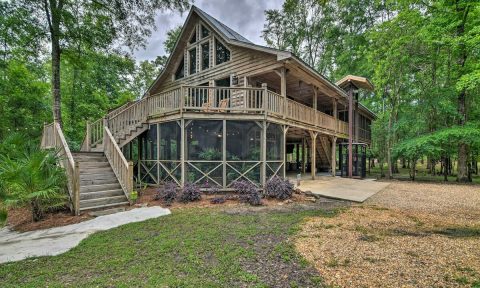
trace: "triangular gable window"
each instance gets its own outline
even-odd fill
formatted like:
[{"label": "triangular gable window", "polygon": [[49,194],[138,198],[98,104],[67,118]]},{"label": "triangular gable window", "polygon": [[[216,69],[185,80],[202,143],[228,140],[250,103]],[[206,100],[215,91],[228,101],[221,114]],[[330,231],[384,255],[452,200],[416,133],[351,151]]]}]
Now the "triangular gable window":
[{"label": "triangular gable window", "polygon": [[196,34],[196,30],[195,28],[192,36],[190,39],[189,43],[192,44],[196,42],[197,41]]},{"label": "triangular gable window", "polygon": [[201,25],[201,37],[204,38],[210,35],[210,31],[206,28],[204,27],[206,26]]},{"label": "triangular gable window", "polygon": [[216,54],[215,60],[216,65],[226,62],[230,60],[230,51],[220,42],[216,39],[215,40],[215,56]]},{"label": "triangular gable window", "polygon": [[182,59],[175,73],[175,78],[176,80],[184,77],[184,57],[182,57]]}]

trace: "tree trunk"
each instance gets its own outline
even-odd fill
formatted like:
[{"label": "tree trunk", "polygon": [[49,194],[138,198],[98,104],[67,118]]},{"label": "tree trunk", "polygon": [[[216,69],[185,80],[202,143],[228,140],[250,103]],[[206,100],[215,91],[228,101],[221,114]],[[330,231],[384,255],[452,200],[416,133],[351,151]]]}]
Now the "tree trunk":
[{"label": "tree trunk", "polygon": [[60,25],[62,14],[63,4],[63,0],[58,0],[58,4],[56,0],[50,0],[48,4],[46,0],[44,0],[44,6],[48,24],[49,28],[51,41],[52,73],[51,77],[53,108],[53,120],[61,125],[62,125],[61,107],[60,66],[61,51],[60,44]]},{"label": "tree trunk", "polygon": [[449,157],[445,156],[443,158],[443,169],[444,181],[447,182],[448,180],[448,168],[449,164],[448,162],[448,158]]},{"label": "tree trunk", "polygon": [[416,171],[416,160],[412,159],[411,168],[410,177],[412,181],[415,181]]}]

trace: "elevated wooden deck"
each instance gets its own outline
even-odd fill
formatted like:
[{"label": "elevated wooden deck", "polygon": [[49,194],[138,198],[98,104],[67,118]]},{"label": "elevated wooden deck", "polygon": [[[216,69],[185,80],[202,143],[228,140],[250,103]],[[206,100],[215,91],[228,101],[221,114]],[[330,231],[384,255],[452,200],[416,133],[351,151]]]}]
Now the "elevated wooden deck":
[{"label": "elevated wooden deck", "polygon": [[[223,117],[255,120],[259,118],[266,117],[273,121],[342,138],[348,138],[348,123],[337,119],[327,114],[263,88],[249,88],[245,87],[239,88],[191,86],[182,86],[182,87],[149,96],[137,102],[138,107],[133,110],[147,118],[149,122],[155,122],[165,117],[176,118],[171,116],[187,116],[193,118],[208,118]],[[132,115],[118,111],[109,118],[117,123],[126,123],[132,121]],[[122,126],[117,128],[122,131]],[[116,129],[112,128],[114,134]]]}]

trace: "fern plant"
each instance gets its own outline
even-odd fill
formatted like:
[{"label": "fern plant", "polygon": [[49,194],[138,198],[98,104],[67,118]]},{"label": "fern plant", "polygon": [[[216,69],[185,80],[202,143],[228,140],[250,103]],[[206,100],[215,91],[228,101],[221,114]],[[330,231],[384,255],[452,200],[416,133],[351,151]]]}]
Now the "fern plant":
[{"label": "fern plant", "polygon": [[6,206],[29,206],[32,213],[33,220],[37,221],[43,218],[46,212],[65,206],[68,198],[66,191],[66,175],[64,169],[57,165],[59,158],[56,152],[30,148],[23,152],[23,156],[14,159],[6,155],[0,155],[0,182],[3,182],[0,186],[0,194],[4,195]]}]

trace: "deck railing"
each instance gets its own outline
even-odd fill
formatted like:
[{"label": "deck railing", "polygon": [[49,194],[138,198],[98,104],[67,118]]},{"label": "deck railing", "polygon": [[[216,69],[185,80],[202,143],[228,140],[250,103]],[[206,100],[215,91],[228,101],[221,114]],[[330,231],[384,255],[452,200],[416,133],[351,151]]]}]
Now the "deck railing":
[{"label": "deck railing", "polygon": [[[128,132],[144,122],[150,117],[176,111],[185,112],[191,111],[198,112],[228,112],[255,113],[265,113],[331,131],[330,132],[348,135],[348,124],[320,111],[308,106],[284,97],[263,87],[261,88],[239,87],[184,86],[160,93],[151,95],[135,102],[127,104],[113,111],[105,117],[87,125],[87,136],[86,143],[91,147],[103,141],[103,125],[107,126],[114,137]],[[83,143],[82,150],[88,151]]]},{"label": "deck railing", "polygon": [[67,175],[67,187],[72,205],[72,211],[77,215],[79,215],[80,185],[79,163],[75,161],[66,141],[62,130],[58,122],[55,122],[51,124],[45,125],[42,137],[41,148],[46,149],[56,149],[60,157],[60,165],[64,168]]},{"label": "deck railing", "polygon": [[111,133],[108,127],[104,126],[104,138],[103,143],[104,153],[114,172],[127,198],[130,199],[130,194],[133,190],[133,163],[127,161]]}]

